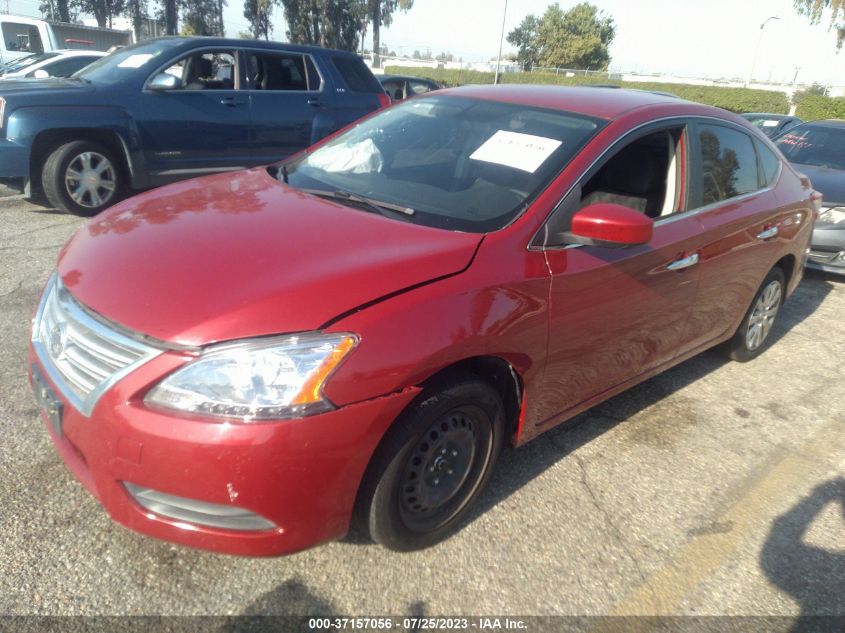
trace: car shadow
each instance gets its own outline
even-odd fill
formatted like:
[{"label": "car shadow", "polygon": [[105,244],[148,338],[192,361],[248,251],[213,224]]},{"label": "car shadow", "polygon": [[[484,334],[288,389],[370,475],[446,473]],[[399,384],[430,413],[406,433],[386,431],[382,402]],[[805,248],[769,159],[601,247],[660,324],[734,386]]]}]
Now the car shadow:
[{"label": "car shadow", "polygon": [[[845,621],[845,551],[835,551],[809,544],[805,540],[810,527],[820,514],[832,504],[835,508],[836,516],[841,519],[845,529],[845,477],[839,477],[822,483],[783,515],[775,519],[760,554],[760,567],[770,582],[797,602],[801,610],[800,617],[795,621],[792,631],[797,632],[840,630]],[[829,616],[839,616],[836,620]]]},{"label": "car shadow", "polygon": [[[488,485],[464,521],[464,525],[471,523],[574,451],[670,395],[685,388],[729,362],[718,350],[710,350],[696,356],[578,415],[518,449],[507,448],[502,452]],[[788,302],[784,306],[783,311],[771,334],[774,344],[815,311],[835,286],[825,278],[811,275],[804,279]],[[342,542],[361,545],[372,543],[354,526]]]}]

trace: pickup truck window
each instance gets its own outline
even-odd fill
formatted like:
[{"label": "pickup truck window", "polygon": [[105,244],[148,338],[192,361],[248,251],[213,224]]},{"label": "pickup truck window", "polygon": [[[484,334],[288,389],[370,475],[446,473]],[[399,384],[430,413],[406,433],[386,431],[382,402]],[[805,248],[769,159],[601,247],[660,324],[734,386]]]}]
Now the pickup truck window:
[{"label": "pickup truck window", "polygon": [[44,49],[37,27],[32,25],[4,21],[2,24],[2,34],[7,50],[12,51],[21,51],[35,53],[42,53]]}]

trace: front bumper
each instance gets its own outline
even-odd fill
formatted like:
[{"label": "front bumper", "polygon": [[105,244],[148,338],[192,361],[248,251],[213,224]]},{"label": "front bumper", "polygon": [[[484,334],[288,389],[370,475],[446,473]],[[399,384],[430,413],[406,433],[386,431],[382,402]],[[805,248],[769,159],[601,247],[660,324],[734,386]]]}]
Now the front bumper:
[{"label": "front bumper", "polygon": [[812,269],[821,270],[834,273],[845,274],[845,225],[817,224],[813,232],[810,251],[808,255],[807,266]]},{"label": "front bumper", "polygon": [[[89,419],[73,407],[50,380],[42,377],[64,406],[60,434],[44,418],[53,440],[67,466],[116,521],[133,530],[168,541],[230,554],[265,556],[291,553],[344,535],[348,529],[358,487],[371,456],[386,429],[419,390],[410,389],[307,418],[269,423],[244,424],[178,416],[145,407],[142,396],[159,378],[183,362],[176,354],[166,353],[150,361],[112,386],[99,400]],[[269,521],[275,527],[255,530],[225,529],[162,516],[141,505],[128,491],[139,487],[190,500],[247,510]],[[30,347],[29,364],[46,376],[34,351]]]}]

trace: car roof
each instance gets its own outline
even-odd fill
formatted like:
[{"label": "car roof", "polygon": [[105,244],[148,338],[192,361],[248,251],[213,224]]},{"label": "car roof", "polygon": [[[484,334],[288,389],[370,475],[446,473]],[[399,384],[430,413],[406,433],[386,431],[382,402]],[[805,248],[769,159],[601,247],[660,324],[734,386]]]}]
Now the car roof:
[{"label": "car roof", "polygon": [[63,56],[91,55],[100,56],[104,56],[108,53],[104,51],[95,50],[75,49],[56,49],[47,52],[57,53]]},{"label": "car roof", "polygon": [[845,128],[845,120],[841,119],[825,119],[823,120],[816,120],[805,122],[804,121],[803,125],[809,125],[825,127],[840,128]]},{"label": "car roof", "polygon": [[780,120],[788,118],[799,118],[793,115],[772,113],[756,112],[746,112],[748,113],[743,113],[739,116],[748,117],[763,117]]},{"label": "car roof", "polygon": [[309,45],[290,44],[286,42],[237,38],[228,38],[209,36],[165,36],[144,41],[149,42],[157,40],[177,40],[186,47],[193,42],[203,46],[227,46],[243,48],[255,48],[273,50],[281,49],[295,52],[338,55],[356,57],[358,56],[351,52]]},{"label": "car roof", "polygon": [[388,80],[415,80],[433,83],[438,83],[433,80],[429,78],[409,75],[382,74],[384,75],[375,75],[379,81]]},{"label": "car roof", "polygon": [[472,97],[571,112],[606,119],[614,119],[626,112],[637,108],[654,105],[684,105],[699,110],[702,114],[725,113],[719,109],[686,101],[673,96],[667,96],[646,91],[626,89],[622,88],[611,90],[604,88],[573,86],[559,86],[528,84],[507,84],[503,85],[472,85],[438,91],[437,95],[450,95]]}]

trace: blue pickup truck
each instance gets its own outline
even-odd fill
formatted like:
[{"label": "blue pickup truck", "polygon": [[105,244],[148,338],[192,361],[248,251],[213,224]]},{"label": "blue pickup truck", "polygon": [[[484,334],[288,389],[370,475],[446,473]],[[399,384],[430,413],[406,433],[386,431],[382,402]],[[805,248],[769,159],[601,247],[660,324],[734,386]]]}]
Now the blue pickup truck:
[{"label": "blue pickup truck", "polygon": [[169,37],[147,41],[115,51],[67,79],[9,81],[0,86],[0,180],[21,182],[28,197],[42,193],[55,208],[90,216],[116,202],[131,190],[141,190],[188,177],[269,163],[298,151],[369,112],[389,103],[389,98],[360,58],[348,52],[270,42],[216,38]]}]

